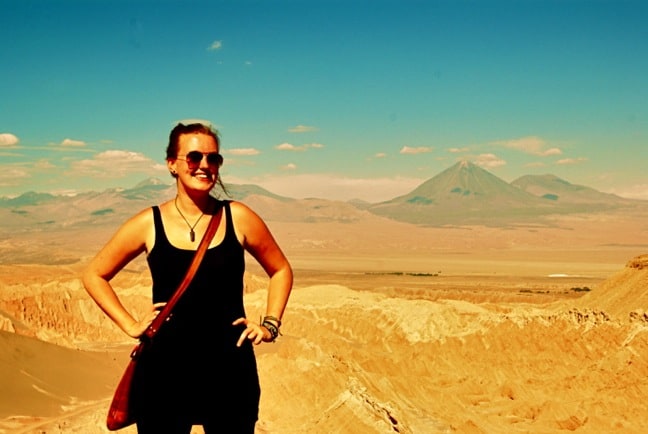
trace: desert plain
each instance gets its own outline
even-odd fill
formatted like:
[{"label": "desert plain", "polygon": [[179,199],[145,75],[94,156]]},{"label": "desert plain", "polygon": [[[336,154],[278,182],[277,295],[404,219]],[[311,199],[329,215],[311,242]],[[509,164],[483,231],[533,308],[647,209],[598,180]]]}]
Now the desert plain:
[{"label": "desert plain", "polygon": [[[295,268],[295,283],[278,342],[256,347],[262,392],[257,433],[287,434],[298,433],[637,433],[648,432],[648,214],[599,213],[556,217],[550,225],[423,227],[369,215],[348,221],[266,221]],[[48,230],[26,229],[1,232],[0,245],[0,433],[106,433],[105,416],[110,399],[134,343],[113,326],[87,296],[79,280],[81,270],[117,226],[110,224]],[[144,259],[140,257],[112,282],[126,305],[135,312],[148,307],[150,281]],[[258,266],[249,260],[244,303],[249,317],[263,315],[266,281]],[[120,432],[135,433],[134,426]]]}]

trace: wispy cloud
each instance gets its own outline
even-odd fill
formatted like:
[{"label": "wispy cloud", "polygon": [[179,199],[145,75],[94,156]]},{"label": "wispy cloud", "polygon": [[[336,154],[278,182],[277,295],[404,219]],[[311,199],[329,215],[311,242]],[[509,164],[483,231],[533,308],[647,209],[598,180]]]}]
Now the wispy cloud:
[{"label": "wispy cloud", "polygon": [[231,149],[224,151],[225,154],[237,156],[252,156],[257,155],[261,153],[259,150],[252,148],[233,148],[235,149]]},{"label": "wispy cloud", "polygon": [[58,168],[47,159],[39,159],[35,161],[31,160],[26,162],[18,163],[7,165],[0,165],[0,187],[13,187],[23,185],[33,180],[37,180],[45,175],[50,181],[53,177],[47,174],[54,174],[59,172],[52,172],[52,169],[56,169]]},{"label": "wispy cloud", "polygon": [[40,159],[33,164],[33,167],[40,170],[47,169],[51,169],[56,167],[56,166],[46,159]]},{"label": "wispy cloud", "polygon": [[292,133],[304,133],[309,132],[318,131],[318,128],[310,126],[302,125],[297,125],[297,126],[289,128],[288,131]]},{"label": "wispy cloud", "polygon": [[588,160],[588,159],[584,157],[580,157],[578,158],[569,158],[561,159],[557,161],[556,162],[557,165],[574,165],[582,163]]},{"label": "wispy cloud", "polygon": [[88,176],[96,178],[122,178],[133,173],[138,173],[149,176],[154,175],[158,175],[166,172],[166,166],[158,163],[145,156],[144,154],[136,152],[119,150],[109,150],[97,154],[91,159],[80,160],[71,163],[69,175],[80,176]]},{"label": "wispy cloud", "polygon": [[66,138],[60,144],[60,146],[65,147],[85,147],[86,143],[83,141]]},{"label": "wispy cloud", "polygon": [[140,162],[145,161],[147,162],[152,161],[142,153],[129,151],[117,150],[109,150],[97,154],[94,160],[101,161],[120,161],[128,163],[135,162]]},{"label": "wispy cloud", "polygon": [[471,150],[467,147],[463,147],[461,148],[451,147],[453,148],[448,148],[447,151],[451,153],[465,153],[470,151]]},{"label": "wispy cloud", "polygon": [[554,147],[548,148],[546,141],[539,137],[535,136],[529,136],[505,141],[496,141],[494,144],[521,151],[530,154],[540,156],[546,156],[561,155],[562,151],[558,148]]},{"label": "wispy cloud", "polygon": [[383,152],[379,152],[374,155],[374,158],[386,158],[387,156],[387,154]]},{"label": "wispy cloud", "polygon": [[276,146],[275,145],[275,149],[285,151],[304,151],[305,149],[306,148],[300,147],[296,147],[295,145],[288,143],[283,143]]},{"label": "wispy cloud", "polygon": [[498,157],[494,154],[489,153],[487,154],[481,154],[473,158],[475,164],[481,167],[490,169],[506,165],[506,161]]},{"label": "wispy cloud", "polygon": [[403,146],[400,151],[400,154],[408,154],[412,155],[424,153],[428,153],[433,151],[433,147],[415,147]]},{"label": "wispy cloud", "polygon": [[293,163],[289,163],[281,167],[281,170],[288,171],[292,171],[297,169],[297,165]]},{"label": "wispy cloud", "polygon": [[32,177],[27,169],[21,167],[11,166],[4,166],[0,166],[0,186],[5,187],[20,185],[23,179]]},{"label": "wispy cloud", "polygon": [[223,45],[221,40],[216,40],[212,42],[207,49],[209,51],[216,51],[221,49]]},{"label": "wispy cloud", "polygon": [[301,152],[305,151],[310,148],[313,148],[317,149],[325,147],[323,144],[317,143],[304,144],[299,146],[294,145],[286,142],[275,146],[275,149],[282,151],[288,151]]},{"label": "wispy cloud", "polygon": [[1,133],[0,136],[0,147],[12,147],[18,144],[20,142],[19,141],[18,137],[13,134],[9,133]]}]

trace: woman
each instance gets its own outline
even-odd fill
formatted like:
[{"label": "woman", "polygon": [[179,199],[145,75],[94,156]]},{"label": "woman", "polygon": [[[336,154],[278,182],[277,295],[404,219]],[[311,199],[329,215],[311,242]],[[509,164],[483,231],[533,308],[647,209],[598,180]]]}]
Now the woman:
[{"label": "woman", "polygon": [[[190,433],[192,425],[203,425],[205,433],[253,433],[258,414],[260,391],[253,345],[274,341],[278,334],[282,316],[292,288],[293,276],[291,266],[261,218],[241,202],[217,200],[209,194],[217,182],[223,188],[219,175],[222,160],[218,132],[203,123],[179,124],[171,131],[166,158],[168,170],[176,180],[177,194],[174,199],[140,212],[125,223],[90,263],[83,276],[84,287],[99,306],[125,333],[134,338],[139,338],[180,283],[211,218],[218,219],[218,229],[191,284],[174,309],[172,318],[161,327],[150,348],[140,358],[135,400],[138,433]],[[142,253],[146,253],[153,281],[151,310],[141,318],[135,318],[124,308],[109,281],[131,261]],[[249,252],[261,265],[269,277],[266,315],[260,324],[246,319],[243,302],[244,251]]]}]

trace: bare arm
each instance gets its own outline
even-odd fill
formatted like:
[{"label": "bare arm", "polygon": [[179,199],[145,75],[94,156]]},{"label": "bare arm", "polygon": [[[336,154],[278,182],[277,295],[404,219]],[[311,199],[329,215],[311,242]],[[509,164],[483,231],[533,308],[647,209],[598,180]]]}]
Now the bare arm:
[{"label": "bare arm", "polygon": [[141,212],[126,222],[92,260],[84,272],[82,278],[85,289],[97,304],[115,323],[121,329],[131,337],[139,337],[150,323],[157,313],[154,309],[141,320],[135,319],[124,307],[110,283],[111,279],[131,261],[146,250],[146,239],[151,233],[153,225],[152,218],[152,211],[148,209]]},{"label": "bare arm", "polygon": [[[283,315],[293,284],[293,274],[292,269],[287,259],[264,222],[259,216],[246,206],[238,202],[231,202],[231,208],[236,230],[243,247],[254,257],[263,268],[269,277],[269,283],[267,300],[266,315],[281,319]],[[268,340],[270,336],[268,331],[263,328],[263,339]]]}]

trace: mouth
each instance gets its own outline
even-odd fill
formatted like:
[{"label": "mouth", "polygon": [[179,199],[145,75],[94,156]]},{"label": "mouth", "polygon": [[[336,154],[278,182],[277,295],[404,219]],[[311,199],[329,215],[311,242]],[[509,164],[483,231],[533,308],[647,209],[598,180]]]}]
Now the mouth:
[{"label": "mouth", "polygon": [[202,181],[204,181],[213,182],[213,174],[209,173],[201,172],[196,172],[193,176],[198,179]]}]

